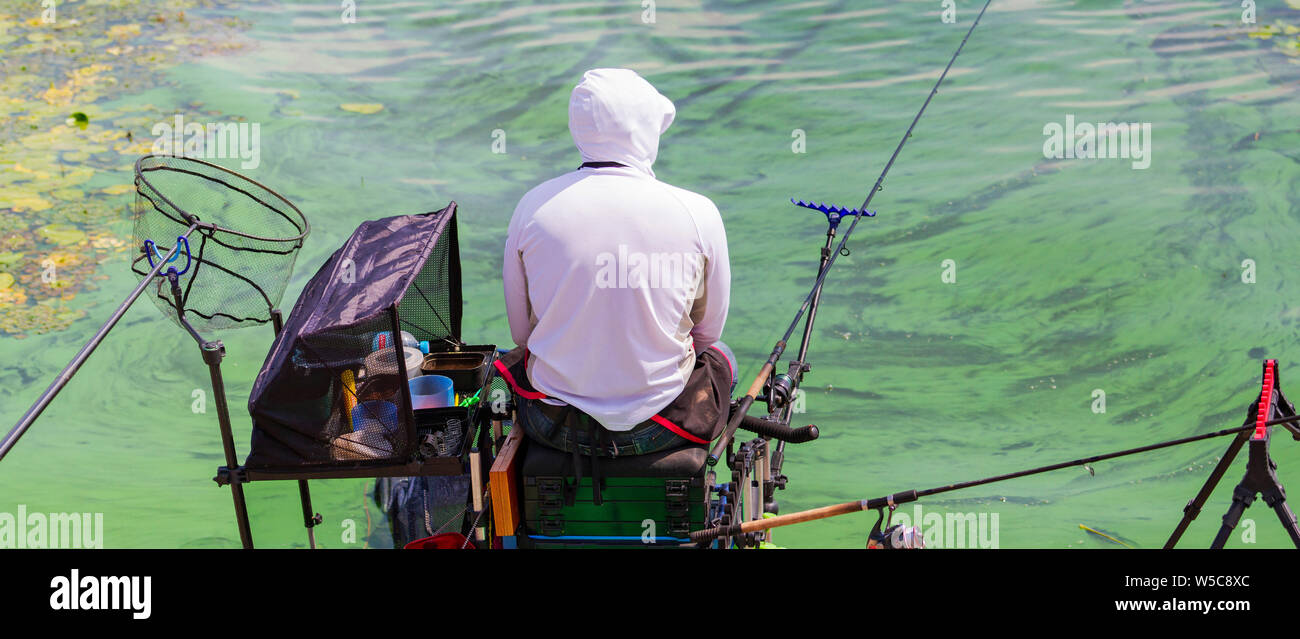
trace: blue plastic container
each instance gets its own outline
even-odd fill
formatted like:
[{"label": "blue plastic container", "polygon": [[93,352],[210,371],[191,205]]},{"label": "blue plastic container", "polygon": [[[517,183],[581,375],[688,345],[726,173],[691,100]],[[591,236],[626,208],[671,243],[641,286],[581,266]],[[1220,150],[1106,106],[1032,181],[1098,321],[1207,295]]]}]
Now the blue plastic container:
[{"label": "blue plastic container", "polygon": [[449,407],[454,406],[454,384],[450,378],[442,375],[423,375],[409,380],[409,385],[413,410],[420,410]]}]

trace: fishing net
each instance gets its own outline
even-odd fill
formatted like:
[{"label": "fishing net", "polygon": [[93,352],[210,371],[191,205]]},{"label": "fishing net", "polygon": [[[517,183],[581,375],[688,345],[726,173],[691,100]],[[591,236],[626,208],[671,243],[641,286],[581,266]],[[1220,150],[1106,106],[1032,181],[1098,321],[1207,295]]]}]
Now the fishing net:
[{"label": "fishing net", "polygon": [[[135,164],[134,241],[141,254],[133,260],[132,270],[143,278],[177,243],[182,246],[162,273],[173,269],[178,273],[184,317],[198,332],[267,323],[281,300],[299,250],[310,230],[306,219],[300,211],[280,195],[258,183],[222,167],[192,158],[146,155]],[[179,323],[176,305],[168,277],[157,277],[149,296],[163,313]],[[199,226],[185,238],[191,224]]]}]

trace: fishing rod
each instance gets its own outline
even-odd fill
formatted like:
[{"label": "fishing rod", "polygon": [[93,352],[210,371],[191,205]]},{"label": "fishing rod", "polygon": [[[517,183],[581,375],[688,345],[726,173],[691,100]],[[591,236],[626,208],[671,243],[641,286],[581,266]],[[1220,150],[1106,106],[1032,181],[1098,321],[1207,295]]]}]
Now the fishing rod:
[{"label": "fishing rod", "polygon": [[46,408],[66,385],[124,315],[129,308],[134,304],[165,266],[178,256],[177,252],[182,245],[181,239],[188,239],[189,235],[202,226],[196,219],[184,232],[170,251],[159,260],[92,338],[81,349],[19,421],[6,435],[0,443],[0,461],[4,458]]},{"label": "fishing rod", "polygon": [[838,256],[844,252],[846,245],[862,216],[875,216],[867,209],[875,194],[882,190],[882,183],[944,79],[990,4],[992,0],[987,0],[949,61],[895,149],[860,208],[850,212],[854,218],[834,251],[820,270],[817,280],[782,337],[775,345],[766,361],[732,414],[722,435],[710,451],[706,462],[713,467],[722,457],[753,403],[763,389],[804,314],[809,312],[809,320],[798,358],[791,366],[789,391],[792,395],[802,377],[808,339],[815,310],[814,301],[820,302],[820,294],[826,277]]},{"label": "fishing rod", "polygon": [[[690,533],[691,542],[697,544],[707,544],[720,537],[733,537],[783,526],[868,510],[891,508],[929,496],[994,483],[1161,449],[1249,431],[1258,427],[1252,418],[1241,426],[1162,442],[1105,454],[1082,458],[1015,472],[921,490],[909,490],[871,499],[852,501],[778,516],[700,530]],[[1290,424],[1300,419],[1299,415],[1264,422],[1265,427]]]}]

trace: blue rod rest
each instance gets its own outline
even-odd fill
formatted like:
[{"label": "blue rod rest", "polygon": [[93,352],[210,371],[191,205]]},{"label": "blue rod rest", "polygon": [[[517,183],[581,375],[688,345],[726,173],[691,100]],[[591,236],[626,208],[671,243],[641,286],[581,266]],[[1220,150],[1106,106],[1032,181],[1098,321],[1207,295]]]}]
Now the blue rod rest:
[{"label": "blue rod rest", "polygon": [[[154,257],[158,258],[161,263],[163,260],[163,256],[155,244],[152,240],[145,240],[145,251],[151,270],[154,266]],[[178,236],[177,241],[184,245],[185,253],[187,261],[184,269],[176,273],[178,276],[186,273],[189,269],[191,265],[191,256],[190,249],[187,238],[183,236]],[[166,262],[172,262],[177,260],[180,254],[179,251],[166,260]],[[168,271],[175,271],[175,267],[171,267]]]},{"label": "blue rod rest", "polygon": [[792,204],[806,208],[819,211],[826,215],[828,223],[834,228],[837,227],[843,217],[848,216],[858,216],[875,217],[875,211],[863,211],[808,201],[798,200],[791,198]]}]

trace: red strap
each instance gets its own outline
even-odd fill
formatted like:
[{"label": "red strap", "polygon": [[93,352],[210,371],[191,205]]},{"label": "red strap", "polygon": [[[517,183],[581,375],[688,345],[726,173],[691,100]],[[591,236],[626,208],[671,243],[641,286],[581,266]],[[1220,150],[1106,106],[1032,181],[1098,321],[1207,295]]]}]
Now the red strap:
[{"label": "red strap", "polygon": [[[494,365],[500,374],[518,395],[530,400],[545,399],[549,397],[543,393],[525,390],[519,385],[507,368],[500,360],[495,360]],[[649,418],[653,421],[679,436],[691,442],[699,444],[708,444],[709,442],[693,435],[657,414]],[[525,350],[524,361],[526,366],[528,352]]]},{"label": "red strap", "polygon": [[494,361],[494,365],[502,376],[517,394],[527,399],[535,400],[549,398],[544,393],[533,391],[528,391],[524,389],[518,384],[505,365],[499,359]]},{"label": "red strap", "polygon": [[1265,365],[1263,385],[1259,403],[1253,439],[1258,440],[1267,439],[1267,430],[1266,423],[1271,414],[1272,402],[1275,385],[1276,360],[1267,360]]},{"label": "red strap", "polygon": [[650,419],[660,425],[677,435],[694,443],[701,444],[707,444],[710,442],[692,435],[663,417],[657,414],[651,417]]}]

